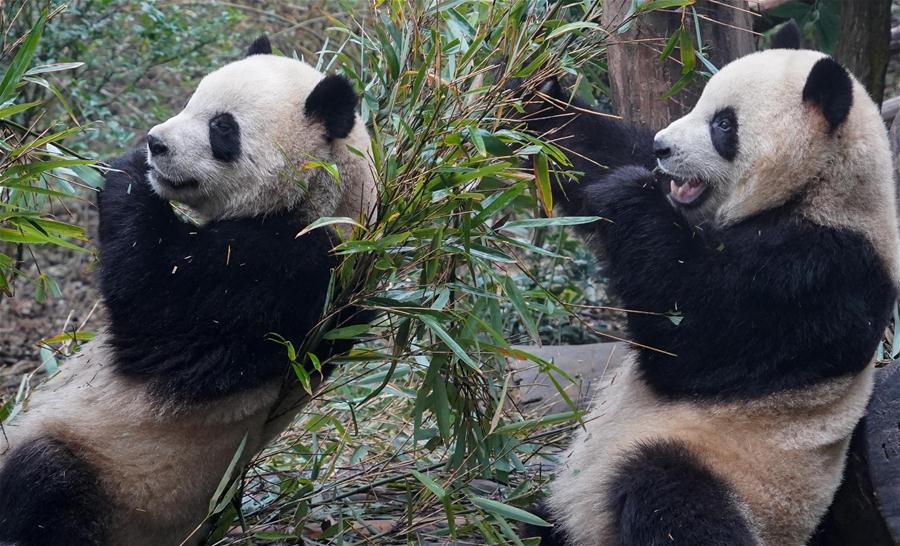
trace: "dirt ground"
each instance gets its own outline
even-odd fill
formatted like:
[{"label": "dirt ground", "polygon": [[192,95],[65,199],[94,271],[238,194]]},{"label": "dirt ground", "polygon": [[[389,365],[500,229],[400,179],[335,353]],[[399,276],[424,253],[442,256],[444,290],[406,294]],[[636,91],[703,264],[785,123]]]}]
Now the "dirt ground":
[{"label": "dirt ground", "polygon": [[[58,247],[45,246],[34,248],[35,256],[25,253],[23,269],[31,279],[42,271],[56,280],[61,292],[59,297],[48,297],[43,304],[34,300],[35,287],[22,277],[15,282],[13,298],[0,296],[0,400],[14,393],[24,375],[40,367],[41,361],[38,343],[43,339],[79,327],[89,330],[96,330],[102,322],[104,311],[95,287],[96,257],[91,253],[74,251]],[[68,203],[68,211],[62,209],[56,212],[59,219],[87,227],[92,241],[96,233],[97,215],[94,203]]]}]

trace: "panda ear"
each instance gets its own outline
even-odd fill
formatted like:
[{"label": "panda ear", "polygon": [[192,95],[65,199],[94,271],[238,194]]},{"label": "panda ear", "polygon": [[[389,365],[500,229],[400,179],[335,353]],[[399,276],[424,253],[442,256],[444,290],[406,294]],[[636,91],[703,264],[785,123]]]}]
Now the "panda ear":
[{"label": "panda ear", "polygon": [[564,96],[564,91],[557,77],[551,76],[543,81],[538,87],[537,91],[550,97],[562,100],[566,100]]},{"label": "panda ear", "polygon": [[326,137],[329,141],[347,137],[355,124],[355,117],[358,98],[349,80],[343,76],[335,75],[330,75],[321,80],[306,99],[304,112],[306,116],[320,121],[325,125]]},{"label": "panda ear", "polygon": [[803,90],[803,101],[815,104],[822,113],[829,126],[829,132],[832,132],[845,122],[849,114],[853,100],[853,85],[851,77],[848,71],[831,57],[824,57],[813,66]]},{"label": "panda ear", "polygon": [[802,32],[796,21],[792,18],[786,23],[772,36],[771,40],[770,49],[800,49],[802,41]]},{"label": "panda ear", "polygon": [[272,54],[272,47],[267,35],[263,34],[256,39],[250,46],[247,52],[247,57],[260,54]]}]

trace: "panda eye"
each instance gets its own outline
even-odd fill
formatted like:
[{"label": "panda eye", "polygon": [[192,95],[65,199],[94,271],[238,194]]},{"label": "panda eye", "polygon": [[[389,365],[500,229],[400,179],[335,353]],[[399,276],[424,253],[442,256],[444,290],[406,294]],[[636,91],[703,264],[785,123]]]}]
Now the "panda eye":
[{"label": "panda eye", "polygon": [[713,121],[713,126],[717,129],[721,131],[726,133],[731,132],[734,128],[735,124],[733,119],[731,115],[727,112],[723,112],[716,115]]},{"label": "panda eye", "polygon": [[211,128],[221,133],[226,134],[234,131],[236,127],[236,123],[232,115],[225,113],[227,114],[220,114],[212,118],[209,123]]}]

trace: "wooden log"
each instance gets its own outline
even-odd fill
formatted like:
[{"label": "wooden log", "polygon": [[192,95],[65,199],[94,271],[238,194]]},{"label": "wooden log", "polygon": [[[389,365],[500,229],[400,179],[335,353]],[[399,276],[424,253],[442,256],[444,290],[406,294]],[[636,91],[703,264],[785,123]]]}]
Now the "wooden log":
[{"label": "wooden log", "polygon": [[[558,377],[561,386],[579,409],[586,408],[590,402],[597,382],[605,374],[612,373],[620,365],[625,352],[625,345],[616,343],[599,343],[593,344],[566,346],[524,346],[516,347],[555,364],[561,369],[575,378],[574,384]],[[530,361],[516,361],[515,366],[516,372],[512,392],[525,411],[535,414],[543,414],[564,412],[571,409],[550,380]]]},{"label": "wooden log", "polygon": [[854,73],[868,90],[876,104],[880,104],[883,98],[886,72],[890,53],[891,29],[891,0],[841,0],[841,19],[840,38],[834,53],[835,58]]},{"label": "wooden log", "polygon": [[[667,38],[682,24],[679,13],[672,11],[654,11],[638,16],[626,33],[619,32],[630,11],[632,0],[605,0],[600,24],[608,33],[608,68],[614,105],[618,113],[629,122],[656,130],[661,129],[690,110],[696,102],[704,83],[701,77],[673,97],[665,100],[661,98],[672,85],[680,79],[682,66],[671,58],[660,64],[659,59]],[[745,9],[743,0],[698,0],[693,7],[702,18],[701,27],[703,44],[711,62],[718,67],[755,50],[755,38],[751,31],[752,27],[751,14]]]}]

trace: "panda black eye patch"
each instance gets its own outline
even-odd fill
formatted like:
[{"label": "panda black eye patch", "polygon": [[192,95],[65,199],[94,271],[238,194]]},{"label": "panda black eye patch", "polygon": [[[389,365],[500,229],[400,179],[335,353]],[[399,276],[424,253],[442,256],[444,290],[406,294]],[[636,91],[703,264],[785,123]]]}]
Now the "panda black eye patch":
[{"label": "panda black eye patch", "polygon": [[228,113],[220,113],[209,120],[209,139],[213,157],[218,160],[226,162],[231,162],[236,160],[240,156],[241,148],[240,128],[236,120],[232,114]]},{"label": "panda black eye patch", "polygon": [[734,160],[738,151],[739,138],[738,137],[738,122],[736,114],[733,108],[729,107],[717,112],[710,123],[710,134],[712,143],[717,152],[725,159],[729,161]]}]

